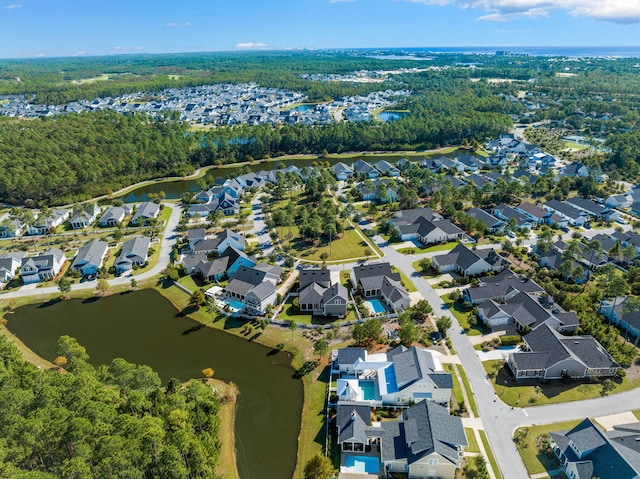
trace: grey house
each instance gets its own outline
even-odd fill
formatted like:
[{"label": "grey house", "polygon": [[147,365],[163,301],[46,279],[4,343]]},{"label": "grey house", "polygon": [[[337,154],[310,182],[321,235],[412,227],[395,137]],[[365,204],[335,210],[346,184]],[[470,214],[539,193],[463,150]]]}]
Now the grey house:
[{"label": "grey house", "polygon": [[125,216],[125,208],[118,206],[110,206],[102,215],[98,221],[99,225],[102,227],[115,227],[119,225],[123,220]]},{"label": "grey house", "polygon": [[526,348],[525,352],[517,352],[509,355],[508,364],[517,380],[534,379],[546,380],[551,379],[560,379],[566,376],[575,379],[615,376],[620,367],[598,341],[591,336],[563,336],[545,323],[524,337]]},{"label": "grey house", "polygon": [[140,237],[136,237],[127,241],[123,245],[122,250],[115,262],[116,276],[130,270],[135,266],[143,266],[147,260],[150,243],[150,238],[144,236]]},{"label": "grey house", "polygon": [[348,294],[347,289],[340,283],[331,284],[329,270],[307,269],[300,272],[300,290],[298,299],[300,311],[307,312],[318,315],[345,317],[347,312]]},{"label": "grey house", "polygon": [[106,242],[99,240],[93,240],[84,245],[79,249],[71,267],[81,272],[83,276],[95,275],[102,265],[108,249],[108,245]]},{"label": "grey house", "polygon": [[151,202],[146,202],[139,205],[131,220],[131,225],[142,226],[147,225],[149,221],[154,219],[158,217],[160,211],[160,207],[158,204]]},{"label": "grey house", "polygon": [[640,454],[640,423],[634,423],[613,426],[613,431],[602,431],[596,423],[587,418],[571,429],[563,431],[550,432],[550,445],[567,477],[574,479],[591,479],[595,477],[603,479],[635,479],[640,477],[640,462],[638,458]]},{"label": "grey house", "polygon": [[405,288],[400,284],[400,275],[392,271],[389,263],[373,263],[355,267],[352,271],[351,280],[355,288],[359,289],[365,298],[373,298],[378,297],[384,300],[385,304],[394,311],[405,308],[410,307],[410,300],[409,295]]}]

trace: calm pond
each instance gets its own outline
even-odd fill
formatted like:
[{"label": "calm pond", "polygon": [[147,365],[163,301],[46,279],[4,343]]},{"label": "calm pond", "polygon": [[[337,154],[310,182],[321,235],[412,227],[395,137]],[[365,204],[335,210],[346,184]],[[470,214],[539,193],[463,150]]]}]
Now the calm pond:
[{"label": "calm pond", "polygon": [[[147,201],[149,193],[157,194],[162,190],[165,194],[167,199],[180,199],[184,193],[191,192],[197,192],[201,190],[200,186],[201,180],[194,179],[192,180],[179,180],[168,182],[160,182],[140,187],[120,197],[125,203]],[[249,165],[250,171],[258,171],[262,170],[269,171],[275,169],[279,166],[283,165],[287,166],[294,165],[300,168],[307,166],[311,167],[314,162],[320,161],[334,163],[338,163],[340,159],[330,158],[325,159],[294,159],[273,161]],[[216,168],[208,170],[204,177],[204,181],[209,185],[213,184],[217,179],[233,178],[237,176],[242,167],[226,167],[224,168]]]},{"label": "calm pond", "polygon": [[56,341],[62,335],[74,336],[87,350],[93,365],[104,364],[119,356],[130,362],[149,365],[160,375],[164,383],[173,376],[182,381],[200,376],[202,368],[213,367],[217,379],[236,382],[240,391],[236,412],[236,446],[238,466],[241,479],[282,479],[292,477],[295,463],[303,397],[302,381],[293,378],[290,355],[283,352],[272,354],[270,349],[221,331],[208,328],[197,329],[198,323],[185,317],[181,317],[171,303],[156,291],[146,290],[138,292],[111,296],[95,300],[68,300],[49,305],[30,305],[19,308],[8,316],[7,328],[44,359],[52,360],[55,356]]}]

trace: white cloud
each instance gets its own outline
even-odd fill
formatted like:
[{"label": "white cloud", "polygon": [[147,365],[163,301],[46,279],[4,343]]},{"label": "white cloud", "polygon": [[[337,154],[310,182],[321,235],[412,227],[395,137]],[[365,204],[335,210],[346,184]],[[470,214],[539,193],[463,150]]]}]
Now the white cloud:
[{"label": "white cloud", "polygon": [[77,51],[72,54],[73,57],[82,56],[87,54],[89,52],[82,50],[84,51]]},{"label": "white cloud", "polygon": [[191,22],[178,23],[176,22],[169,22],[165,25],[168,27],[184,28],[189,27],[191,26]]},{"label": "white cloud", "polygon": [[237,49],[243,50],[250,49],[265,49],[269,46],[267,44],[259,42],[258,43],[250,42],[242,42],[244,43],[239,43],[235,45],[236,50]]},{"label": "white cloud", "polygon": [[20,4],[8,4],[10,5],[6,5],[4,8],[9,10],[13,9],[17,9],[22,7],[22,5]]},{"label": "white cloud", "polygon": [[572,15],[628,24],[635,23],[640,23],[640,0],[400,0],[435,6],[453,5],[463,9],[471,8],[485,10],[488,14],[479,17],[480,20],[499,21],[506,21],[524,18],[538,18],[548,16],[551,10],[566,10]]},{"label": "white cloud", "polygon": [[330,3],[342,3],[353,2],[356,0],[330,0]]},{"label": "white cloud", "polygon": [[140,51],[144,50],[144,47],[138,46],[118,46],[114,47],[114,50],[119,51]]}]

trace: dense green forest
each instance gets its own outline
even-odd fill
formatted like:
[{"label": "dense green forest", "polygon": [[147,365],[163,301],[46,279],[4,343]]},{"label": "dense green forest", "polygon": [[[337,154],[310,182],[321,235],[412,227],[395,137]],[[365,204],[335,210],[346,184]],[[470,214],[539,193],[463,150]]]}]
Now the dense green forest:
[{"label": "dense green forest", "polygon": [[0,400],[3,406],[0,412],[0,477],[4,479],[107,478],[145,479],[158,478],[174,479],[191,477],[214,478],[219,449],[218,440],[218,402],[211,389],[198,380],[183,385],[172,379],[166,389],[161,388],[159,376],[147,366],[138,366],[119,359],[97,369],[90,365],[85,349],[72,338],[66,336],[59,339],[57,363],[64,364],[65,370],[42,370],[23,359],[21,353],[4,337],[0,337]]},{"label": "dense green forest", "polygon": [[186,135],[186,125],[171,121],[154,121],[143,115],[127,116],[108,111],[96,113],[75,115],[62,115],[57,117],[18,121],[0,118],[0,172],[0,201],[16,204],[42,203],[63,204],[89,198],[142,180],[165,175],[182,175],[193,170],[193,166],[189,165],[194,139],[191,135]]},{"label": "dense green forest", "polygon": [[[414,93],[394,107],[410,113],[394,122],[335,123],[325,126],[280,125],[236,126],[189,133],[188,126],[169,119],[159,122],[143,116],[123,116],[107,112],[62,116],[30,121],[0,118],[0,170],[0,201],[15,204],[55,205],[86,199],[145,179],[169,175],[185,175],[201,165],[225,164],[295,153],[328,153],[425,149],[493,138],[510,128],[514,121],[527,122],[550,120],[559,137],[569,134],[612,138],[604,145],[610,152],[601,167],[615,178],[635,179],[640,173],[640,163],[637,157],[640,117],[638,68],[634,59],[582,59],[450,54],[429,54],[429,61],[395,60],[373,58],[363,51],[251,52],[121,56],[109,57],[0,61],[0,94],[26,94],[35,102],[54,104],[141,91],[156,92],[164,88],[227,82],[235,83],[253,81],[265,87],[277,87],[303,92],[314,102],[387,89],[408,89]],[[301,74],[345,74],[360,70],[394,70],[429,67],[425,72],[392,74],[383,84],[304,80]]]}]

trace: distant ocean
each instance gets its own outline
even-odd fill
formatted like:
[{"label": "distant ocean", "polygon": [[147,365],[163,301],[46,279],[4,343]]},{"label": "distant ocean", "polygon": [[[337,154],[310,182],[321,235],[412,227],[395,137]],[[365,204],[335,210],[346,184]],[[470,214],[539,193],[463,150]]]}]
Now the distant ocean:
[{"label": "distant ocean", "polygon": [[[412,48],[399,48],[379,49],[380,52],[393,52],[394,56],[401,52],[405,55],[419,53],[453,53],[486,54],[493,54],[497,51],[507,51],[513,54],[524,54],[534,56],[556,56],[579,57],[620,57],[627,58],[640,57],[640,46],[587,47],[534,47],[484,46],[482,47],[434,47]],[[370,53],[372,49],[368,49]]]}]

